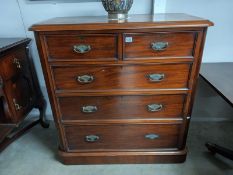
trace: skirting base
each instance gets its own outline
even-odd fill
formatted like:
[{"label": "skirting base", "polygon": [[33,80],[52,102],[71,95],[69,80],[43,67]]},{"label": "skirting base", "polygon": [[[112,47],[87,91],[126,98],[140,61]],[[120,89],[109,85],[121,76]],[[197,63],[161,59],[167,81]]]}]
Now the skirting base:
[{"label": "skirting base", "polygon": [[182,163],[186,160],[187,150],[188,149],[184,149],[184,150],[177,151],[155,152],[131,152],[127,151],[117,152],[80,152],[70,153],[64,152],[60,150],[59,155],[63,164],[69,165],[82,164],[143,164],[164,163]]}]

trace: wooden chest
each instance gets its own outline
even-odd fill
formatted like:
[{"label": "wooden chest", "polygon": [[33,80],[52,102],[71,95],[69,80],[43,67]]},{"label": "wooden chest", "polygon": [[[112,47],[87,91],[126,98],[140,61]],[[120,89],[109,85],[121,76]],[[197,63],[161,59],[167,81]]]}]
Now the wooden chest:
[{"label": "wooden chest", "polygon": [[[41,91],[39,87],[39,83],[37,79],[34,67],[30,53],[29,44],[32,39],[26,38],[0,38],[0,152],[4,150],[9,144],[25,133],[31,128],[38,123],[42,123],[43,127],[48,127],[48,124],[45,123],[45,113],[46,105]],[[33,108],[37,108],[40,112],[40,120],[31,120],[24,122],[27,116]]]},{"label": "wooden chest", "polygon": [[108,21],[107,17],[85,17],[57,18],[32,26],[30,30],[34,31],[51,103],[54,117],[60,137],[59,154],[64,164],[91,164],[114,163],[153,163],[184,162],[187,154],[186,141],[194,96],[203,50],[207,28],[213,25],[210,21],[183,14],[162,14],[154,16],[144,15],[133,15],[126,21]]}]

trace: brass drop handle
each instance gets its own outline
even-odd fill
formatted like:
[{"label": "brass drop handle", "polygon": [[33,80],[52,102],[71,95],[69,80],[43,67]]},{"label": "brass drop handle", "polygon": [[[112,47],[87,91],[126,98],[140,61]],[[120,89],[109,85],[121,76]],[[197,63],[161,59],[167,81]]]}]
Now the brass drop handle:
[{"label": "brass drop handle", "polygon": [[161,104],[150,104],[148,105],[147,106],[147,110],[150,112],[157,112],[162,110],[163,109],[163,105]]},{"label": "brass drop handle", "polygon": [[78,45],[74,45],[73,48],[74,52],[82,54],[86,53],[90,51],[91,51],[91,46],[89,45],[82,44]]},{"label": "brass drop handle", "polygon": [[97,112],[98,109],[97,106],[83,106],[82,108],[82,112],[85,113],[93,113]]},{"label": "brass drop handle", "polygon": [[13,103],[15,107],[16,111],[18,111],[22,109],[22,106],[21,106],[17,103],[15,97],[13,100]]},{"label": "brass drop handle", "polygon": [[153,42],[155,43],[151,43],[151,48],[155,51],[161,51],[166,50],[169,45],[169,43],[167,42]]},{"label": "brass drop handle", "polygon": [[92,142],[96,142],[101,138],[99,136],[95,135],[87,135],[89,136],[85,136],[85,141],[87,142],[94,143]]},{"label": "brass drop handle", "polygon": [[149,74],[145,76],[150,80],[148,81],[155,82],[159,82],[163,80],[164,80],[165,76],[165,74],[161,73],[157,74]]},{"label": "brass drop handle", "polygon": [[160,136],[157,134],[149,134],[145,135],[145,138],[150,140],[154,140],[159,138]]},{"label": "brass drop handle", "polygon": [[22,67],[19,59],[15,58],[13,60],[13,64],[15,64],[18,69],[22,69],[20,68]]},{"label": "brass drop handle", "polygon": [[83,76],[78,76],[77,79],[78,82],[82,84],[88,84],[93,82],[94,80],[94,76],[90,75],[81,75]]}]

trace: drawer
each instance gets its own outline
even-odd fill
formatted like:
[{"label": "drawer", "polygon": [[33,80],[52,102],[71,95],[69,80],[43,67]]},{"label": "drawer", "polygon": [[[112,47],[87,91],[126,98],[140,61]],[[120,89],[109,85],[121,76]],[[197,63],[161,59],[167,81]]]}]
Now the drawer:
[{"label": "drawer", "polygon": [[46,38],[48,53],[50,61],[51,60],[69,60],[84,61],[93,60],[97,61],[106,60],[116,60],[118,56],[117,49],[118,44],[117,39],[117,35],[110,34],[98,35],[80,35],[76,34],[78,35],[47,35]]},{"label": "drawer", "polygon": [[14,76],[18,74],[24,70],[26,65],[25,63],[26,59],[26,51],[24,49],[20,49],[20,50],[15,51],[8,55],[3,59],[2,58],[1,68],[3,72],[3,76],[2,74],[3,79],[7,80],[12,78]]},{"label": "drawer", "polygon": [[108,90],[117,89],[122,90],[139,89],[143,89],[180,88],[187,88],[190,68],[190,64],[168,64],[164,65],[145,65],[109,66],[88,66],[53,67],[53,72],[56,88],[58,90],[88,90],[92,91],[97,90]]},{"label": "drawer", "polygon": [[125,60],[136,59],[147,59],[166,58],[170,58],[183,57],[187,58],[191,57],[192,59],[194,52],[194,48],[196,33],[192,32],[183,32],[171,33],[167,33],[163,32],[165,33],[153,33],[131,34],[125,34],[124,37],[124,58]]},{"label": "drawer", "polygon": [[69,150],[72,151],[72,150],[105,149],[105,150],[110,149],[149,149],[178,148],[178,143],[179,133],[182,125],[176,124],[167,125],[157,124],[140,124],[136,125],[128,124],[130,125],[124,124],[119,125],[87,125],[69,126],[65,126],[65,132]]},{"label": "drawer", "polygon": [[185,99],[185,95],[154,95],[150,96],[142,95],[135,96],[109,96],[87,97],[83,96],[79,97],[60,97],[59,100],[60,109],[62,114],[62,120],[91,120],[114,119],[142,119],[165,118],[175,118],[182,117],[183,108],[183,104]]}]

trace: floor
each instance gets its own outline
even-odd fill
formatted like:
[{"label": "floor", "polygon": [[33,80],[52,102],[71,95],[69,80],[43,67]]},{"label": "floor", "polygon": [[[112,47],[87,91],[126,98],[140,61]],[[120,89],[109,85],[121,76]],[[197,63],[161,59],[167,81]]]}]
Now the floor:
[{"label": "floor", "polygon": [[56,152],[57,148],[56,131],[53,123],[49,129],[42,129],[39,125],[35,127],[28,133],[16,141],[0,154],[0,175],[8,175],[12,174],[23,175],[119,175],[172,175],[233,175],[233,162],[220,156],[214,156],[207,152],[206,148],[204,146],[205,141],[212,141],[229,147],[229,148],[233,146],[233,131],[232,133],[233,122],[201,122],[193,121],[191,123],[188,142],[189,150],[187,161],[182,164],[160,164],[138,165],[103,165],[65,166],[58,161]]}]

